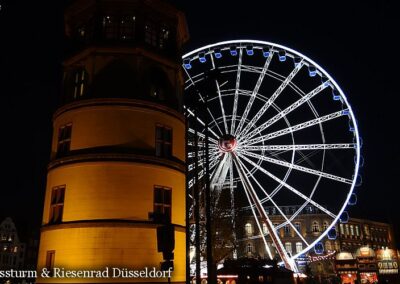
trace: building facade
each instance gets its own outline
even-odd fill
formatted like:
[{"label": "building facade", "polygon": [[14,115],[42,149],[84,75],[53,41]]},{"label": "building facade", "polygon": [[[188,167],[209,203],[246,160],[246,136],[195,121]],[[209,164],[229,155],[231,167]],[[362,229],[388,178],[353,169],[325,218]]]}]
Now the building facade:
[{"label": "building facade", "polygon": [[[90,1],[75,1],[65,12],[66,33],[71,44],[71,51],[64,63],[63,91],[60,100],[60,105],[53,117],[53,134],[51,156],[48,172],[38,259],[38,269],[55,267],[76,270],[112,267],[139,269],[146,267],[161,268],[164,257],[157,246],[157,228],[168,222],[172,223],[175,243],[174,251],[174,270],[171,281],[177,283],[185,281],[185,144],[185,125],[182,113],[182,85],[180,50],[188,36],[184,15],[164,1],[152,0],[147,1],[131,0],[120,1],[108,0]],[[95,282],[116,282],[133,283],[150,281],[142,278],[116,278],[112,279],[96,279]],[[53,283],[68,281],[64,279],[39,279],[37,283]],[[152,279],[152,283],[167,282],[166,278]],[[74,278],[73,283],[87,282],[90,280]]]},{"label": "building facade", "polygon": [[5,218],[0,224],[0,270],[16,269],[20,269],[24,268],[24,260],[25,256],[26,244],[20,241],[16,227],[14,223],[11,218]]},{"label": "building facade", "polygon": [[[390,279],[398,276],[398,257],[392,228],[390,224],[363,219],[351,218],[345,223],[335,224],[337,235],[336,239],[322,238],[323,251],[317,253],[312,250],[297,259],[299,269],[320,279],[338,276],[342,278],[343,283],[355,283],[357,278],[364,284],[368,280],[372,284],[375,278]],[[252,214],[248,212],[240,215],[236,224],[242,228],[238,233],[238,240],[237,249],[238,257],[268,258],[267,252],[259,230]],[[296,228],[309,243],[327,229],[330,224],[328,216],[312,206],[307,206],[291,221]],[[302,241],[290,226],[278,226],[283,223],[284,219],[275,208],[267,206],[266,210],[272,222],[278,229],[278,233],[287,251],[292,255],[299,253],[304,249]],[[283,206],[279,208],[288,216],[297,211],[300,206]],[[268,246],[274,257],[278,254],[267,236]],[[260,220],[263,234],[268,234],[267,228]]]}]

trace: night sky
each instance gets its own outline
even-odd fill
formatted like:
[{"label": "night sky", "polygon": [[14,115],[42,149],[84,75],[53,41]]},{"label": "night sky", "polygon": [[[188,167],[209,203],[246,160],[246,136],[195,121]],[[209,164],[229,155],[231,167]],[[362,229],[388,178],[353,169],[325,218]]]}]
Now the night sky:
[{"label": "night sky", "polygon": [[[363,184],[358,190],[359,203],[350,210],[350,216],[370,218],[375,220],[393,223],[399,242],[400,210],[398,178],[400,173],[398,131],[399,116],[397,83],[400,79],[398,68],[398,44],[394,44],[399,35],[400,21],[392,1],[281,1],[257,0],[237,1],[215,0],[211,1],[171,0],[186,13],[191,38],[184,50],[186,51],[219,41],[235,39],[253,39],[269,41],[285,45],[301,52],[318,63],[333,76],[346,94],[358,120],[360,133],[364,143],[362,151],[366,163],[361,170]],[[0,0],[0,88],[1,104],[0,119],[2,123],[0,145],[2,152],[1,158],[2,162],[0,192],[0,218],[11,216],[22,231],[29,231],[40,226],[47,165],[50,151],[51,131],[51,117],[56,105],[62,74],[62,61],[66,45],[63,35],[63,10],[67,1],[40,1]]]}]

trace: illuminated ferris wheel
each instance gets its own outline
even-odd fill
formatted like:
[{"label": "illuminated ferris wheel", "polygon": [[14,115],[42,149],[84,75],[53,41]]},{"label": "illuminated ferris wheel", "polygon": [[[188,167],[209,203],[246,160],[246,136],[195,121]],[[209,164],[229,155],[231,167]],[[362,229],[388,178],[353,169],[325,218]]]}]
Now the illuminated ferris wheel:
[{"label": "illuminated ferris wheel", "polygon": [[[360,163],[360,140],[356,120],[345,95],[333,78],[319,65],[304,55],[287,47],[269,42],[250,40],[237,40],[215,43],[195,50],[183,56],[183,67],[185,71],[185,94],[187,102],[185,108],[187,117],[193,119],[188,128],[188,135],[196,135],[196,139],[188,140],[187,160],[188,164],[188,188],[195,187],[204,177],[206,164],[209,168],[210,186],[218,206],[228,199],[232,216],[246,210],[251,210],[268,254],[272,258],[271,249],[267,241],[272,243],[286,267],[296,272],[295,259],[312,248],[321,249],[321,241],[325,236],[334,237],[335,224],[339,221],[346,222],[348,218],[345,207],[355,203],[356,197],[353,191],[359,180],[358,170]],[[293,221],[308,205],[317,208],[329,221],[320,234],[306,235]],[[278,229],[288,226],[302,243],[302,249],[292,254],[285,249]],[[273,208],[282,218],[280,223],[272,222],[267,208]],[[293,212],[283,212],[282,206],[299,205]],[[237,229],[232,219],[233,233]],[[204,150],[207,141],[209,151]],[[193,146],[201,151],[195,152]]]}]

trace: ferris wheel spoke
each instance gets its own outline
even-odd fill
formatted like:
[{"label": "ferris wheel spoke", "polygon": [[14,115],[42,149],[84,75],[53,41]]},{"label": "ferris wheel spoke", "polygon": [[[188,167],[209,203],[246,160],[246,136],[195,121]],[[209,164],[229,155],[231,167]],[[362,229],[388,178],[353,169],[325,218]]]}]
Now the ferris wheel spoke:
[{"label": "ferris wheel spoke", "polygon": [[250,159],[243,155],[236,155],[241,158],[271,178],[288,189],[292,192],[306,201],[310,203],[328,215],[335,219],[337,216],[324,207],[305,195],[299,191],[271,173],[263,168],[259,165],[252,161]]},{"label": "ferris wheel spoke", "polygon": [[222,158],[221,158],[214,174],[211,178],[211,183],[209,183],[213,186],[222,184],[224,180],[225,181],[228,169],[229,169],[229,156],[228,154],[224,154]]},{"label": "ferris wheel spoke", "polygon": [[344,143],[340,144],[314,144],[292,145],[271,145],[251,146],[245,145],[240,147],[239,149],[241,149],[249,151],[289,151],[293,150],[297,151],[310,150],[320,150],[343,149],[353,149],[357,147],[358,146],[354,143]]},{"label": "ferris wheel spoke", "polygon": [[334,180],[340,182],[350,184],[352,184],[352,180],[342,177],[316,170],[301,166],[295,164],[280,160],[264,156],[254,153],[243,150],[240,151],[240,153],[249,157],[251,157],[265,161],[274,164],[294,169],[311,174],[315,175]]},{"label": "ferris wheel spoke", "polygon": [[235,135],[237,135],[240,131],[246,121],[246,119],[249,113],[258,92],[260,88],[264,78],[272,59],[274,53],[272,51],[267,58],[266,60],[263,68],[260,75],[254,88],[251,95],[241,119],[237,128],[235,131]]},{"label": "ferris wheel spoke", "polygon": [[[219,131],[222,136],[223,134],[223,133],[219,126],[219,125],[216,120],[210,109],[207,106],[207,111],[210,116],[212,121],[215,125]],[[200,96],[200,100],[204,105],[206,102],[206,101],[203,96],[202,96],[200,92],[198,92],[199,98]]]},{"label": "ferris wheel spoke", "polygon": [[239,137],[243,135],[243,133],[247,133],[255,124],[266,111],[274,102],[276,99],[282,92],[300,70],[303,66],[303,62],[299,62],[301,63],[297,64],[290,74],[286,78],[278,88],[273,94],[267,101],[260,110],[256,113],[252,119],[241,133],[237,131],[236,133]]},{"label": "ferris wheel spoke", "polygon": [[243,50],[241,49],[240,48],[239,53],[238,66],[236,76],[235,90],[234,101],[232,116],[231,125],[231,129],[230,133],[233,135],[235,127],[235,123],[236,119],[238,102],[240,86],[240,82],[241,70],[242,62]]},{"label": "ferris wheel spoke", "polygon": [[[249,138],[254,136],[259,133],[260,133],[267,128],[272,125],[283,117],[287,115],[302,105],[306,102],[310,100],[330,85],[328,80],[313,90],[306,95],[302,97],[298,100],[282,111],[252,131],[248,134],[247,133],[255,123],[258,119],[257,119],[252,124],[252,121],[248,124],[241,134],[243,137],[243,139],[249,139]],[[256,117],[252,118],[255,119]]]},{"label": "ferris wheel spoke", "polygon": [[[196,133],[196,131],[194,129],[190,128],[189,127],[188,132],[193,133],[191,134],[197,134],[198,137],[199,135],[199,137],[204,139],[205,137],[206,136],[202,133],[198,132]],[[216,144],[218,144],[218,141],[210,137],[208,137],[208,140],[213,143]]]},{"label": "ferris wheel spoke", "polygon": [[307,246],[309,245],[308,243],[301,234],[283,212],[279,206],[278,206],[261,185],[253,175],[251,175],[251,173],[248,169],[239,158],[238,160],[241,165],[251,177],[258,186],[266,196],[271,202],[285,220],[287,224],[289,224],[295,232],[300,238]]},{"label": "ferris wheel spoke", "polygon": [[239,140],[240,143],[246,143],[249,145],[251,145],[269,140],[277,137],[298,131],[318,124],[337,118],[342,116],[347,115],[347,114],[346,110],[341,110],[321,117],[304,122],[281,130],[270,133],[266,135],[254,138],[255,139],[241,141]]},{"label": "ferris wheel spoke", "polygon": [[223,121],[224,125],[225,133],[228,134],[228,127],[226,119],[225,111],[222,99],[221,93],[220,86],[217,80],[215,80],[215,82],[219,99],[221,110]]},{"label": "ferris wheel spoke", "polygon": [[[287,267],[295,270],[296,268],[287,253],[280,238],[279,237],[271,221],[266,213],[264,208],[253,187],[245,173],[243,168],[237,155],[233,153],[232,158],[237,168],[245,192],[248,197],[250,206],[254,203],[254,205],[257,209],[257,210],[264,222],[265,222],[271,238],[276,247],[279,254],[282,259]],[[255,215],[256,222],[258,222],[258,217],[259,216]],[[264,234],[261,234],[263,238],[266,242]],[[260,232],[262,232],[261,225],[259,228]]]},{"label": "ferris wheel spoke", "polygon": [[[212,134],[213,134],[215,138],[219,139],[219,137],[213,130],[208,127],[208,131]],[[195,117],[195,114],[188,108],[184,106],[184,107],[188,112],[191,116]],[[205,123],[198,117],[196,117],[196,120],[203,126],[205,126]]]}]

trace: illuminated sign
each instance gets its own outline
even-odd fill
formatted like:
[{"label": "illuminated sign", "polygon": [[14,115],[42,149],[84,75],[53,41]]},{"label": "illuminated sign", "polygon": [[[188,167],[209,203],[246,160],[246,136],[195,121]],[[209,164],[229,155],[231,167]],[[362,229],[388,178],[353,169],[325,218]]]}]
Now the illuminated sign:
[{"label": "illuminated sign", "polygon": [[382,250],[377,250],[376,255],[378,263],[378,267],[380,275],[381,274],[398,274],[398,258],[395,250],[389,249],[380,249]]}]

